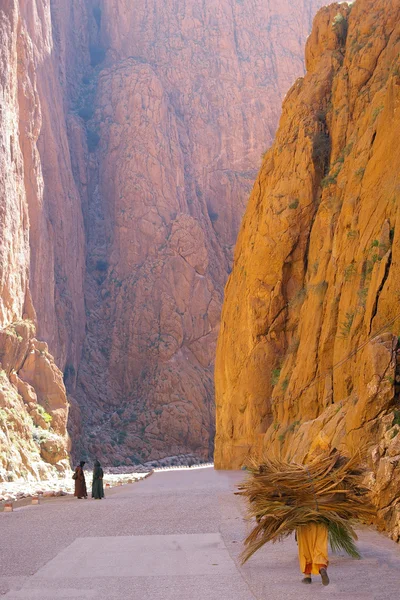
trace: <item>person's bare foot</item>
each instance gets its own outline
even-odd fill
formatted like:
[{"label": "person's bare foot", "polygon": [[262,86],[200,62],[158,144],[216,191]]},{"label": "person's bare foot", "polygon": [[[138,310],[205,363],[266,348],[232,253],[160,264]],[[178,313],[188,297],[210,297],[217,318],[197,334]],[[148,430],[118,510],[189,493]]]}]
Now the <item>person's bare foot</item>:
[{"label": "person's bare foot", "polygon": [[312,582],[311,576],[306,576],[302,579],[302,583],[305,584],[311,584]]},{"label": "person's bare foot", "polygon": [[325,586],[329,585],[330,582],[327,571],[325,568],[321,568],[319,572],[321,576],[322,582],[323,585]]}]

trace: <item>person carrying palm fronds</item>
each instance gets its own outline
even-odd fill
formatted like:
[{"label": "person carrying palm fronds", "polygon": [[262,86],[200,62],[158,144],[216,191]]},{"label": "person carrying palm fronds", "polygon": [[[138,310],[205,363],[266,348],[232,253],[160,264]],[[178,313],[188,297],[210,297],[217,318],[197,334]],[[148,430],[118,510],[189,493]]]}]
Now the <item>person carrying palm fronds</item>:
[{"label": "person carrying palm fronds", "polygon": [[252,460],[245,468],[250,475],[240,486],[237,494],[247,499],[247,517],[256,519],[256,524],[245,541],[245,549],[242,554],[242,563],[246,562],[251,556],[267,542],[281,540],[295,531],[298,542],[300,567],[304,575],[304,583],[311,583],[311,574],[321,574],[323,585],[330,583],[327,573],[328,561],[328,537],[333,550],[345,550],[351,557],[360,557],[354,541],[357,537],[354,528],[355,521],[372,522],[376,514],[369,497],[370,491],[364,483],[366,471],[360,464],[359,456],[347,458],[334,449],[330,454],[316,457],[305,465],[286,462],[276,458],[266,458],[262,464]]}]

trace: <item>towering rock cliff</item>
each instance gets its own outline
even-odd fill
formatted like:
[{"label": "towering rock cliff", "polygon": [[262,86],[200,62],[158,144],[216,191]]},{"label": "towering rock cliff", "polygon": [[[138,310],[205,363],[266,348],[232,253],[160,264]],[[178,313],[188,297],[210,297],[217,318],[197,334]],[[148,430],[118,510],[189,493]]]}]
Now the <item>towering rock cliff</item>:
[{"label": "towering rock cliff", "polygon": [[80,107],[94,140],[88,172],[88,201],[86,305],[88,330],[76,391],[85,429],[90,434],[88,451],[126,463],[190,452],[206,458],[212,456],[214,433],[213,366],[223,287],[230,267],[232,249],[239,223],[261,153],[270,142],[277,123],[280,102],[295,74],[302,72],[301,46],[311,25],[311,17],[319,2],[283,2],[271,9],[267,3],[223,0],[211,5],[194,1],[136,2],[134,11],[129,0],[113,0],[92,4],[96,22],[91,39],[94,68]]},{"label": "towering rock cliff", "polygon": [[216,441],[216,465],[221,468],[238,467],[250,453],[279,452],[294,460],[302,460],[319,447],[345,447],[350,450],[367,445],[371,466],[371,477],[380,514],[396,541],[399,537],[400,457],[400,357],[398,338],[400,331],[399,294],[400,290],[399,157],[396,141],[400,131],[400,4],[394,0],[358,0],[354,5],[334,4],[319,11],[306,50],[307,75],[295,83],[284,102],[280,125],[273,145],[264,160],[243,221],[235,253],[234,268],[227,285],[216,363],[217,436]]},{"label": "towering rock cliff", "polygon": [[[0,480],[17,476],[44,476],[68,466],[69,441],[66,431],[68,407],[62,374],[56,365],[78,364],[84,328],[83,280],[84,276],[84,232],[80,198],[72,175],[67,132],[67,110],[65,101],[68,84],[66,79],[65,36],[73,36],[63,23],[70,15],[63,2],[49,4],[46,0],[7,1],[0,5],[0,317],[0,378]],[[46,343],[36,341],[36,327],[38,336],[47,341],[56,359],[55,363]]]},{"label": "towering rock cliff", "polygon": [[[273,140],[283,96],[295,77],[303,72],[302,47],[310,29],[312,17],[322,0],[286,0],[273,8],[260,0],[219,0],[211,6],[194,0],[141,1],[115,0],[5,0],[0,5],[0,137],[2,151],[0,161],[0,325],[3,329],[0,360],[4,369],[1,463],[3,472],[27,473],[29,461],[46,472],[48,457],[41,441],[61,436],[56,445],[65,457],[69,445],[64,426],[68,410],[60,367],[71,402],[69,426],[75,454],[104,457],[109,463],[127,463],[190,451],[204,457],[211,456],[214,432],[213,363],[223,287],[230,268],[232,248],[262,150]],[[23,430],[20,447],[11,451],[12,436]],[[58,463],[64,459],[56,453],[50,462]],[[28,397],[21,392],[24,384],[30,385]],[[31,415],[46,413],[45,422]]]}]

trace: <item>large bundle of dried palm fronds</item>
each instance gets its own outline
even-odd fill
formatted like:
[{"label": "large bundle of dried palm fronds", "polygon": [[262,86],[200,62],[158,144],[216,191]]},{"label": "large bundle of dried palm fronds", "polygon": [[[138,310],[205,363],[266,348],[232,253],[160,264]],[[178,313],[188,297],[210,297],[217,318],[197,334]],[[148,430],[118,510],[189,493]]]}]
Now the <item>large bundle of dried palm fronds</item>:
[{"label": "large bundle of dried palm fronds", "polygon": [[248,517],[256,519],[257,523],[245,541],[245,549],[242,555],[243,562],[247,561],[253,554],[267,542],[283,539],[298,528],[312,522],[325,524],[328,529],[332,550],[342,549],[352,556],[360,557],[354,542],[357,538],[354,528],[355,521],[371,522],[376,514],[369,498],[369,489],[364,485],[365,471],[360,464],[360,456],[346,458],[335,450],[331,454],[317,457],[306,465],[288,463],[276,458],[266,458],[262,464],[253,461],[246,466],[250,476],[240,485],[238,494],[245,497],[248,503]]}]

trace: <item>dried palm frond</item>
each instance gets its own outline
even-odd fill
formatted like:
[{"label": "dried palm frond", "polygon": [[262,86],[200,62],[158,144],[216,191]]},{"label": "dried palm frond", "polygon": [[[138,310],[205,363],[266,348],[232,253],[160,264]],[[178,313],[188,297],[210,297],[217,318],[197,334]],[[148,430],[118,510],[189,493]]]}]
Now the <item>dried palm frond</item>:
[{"label": "dried palm frond", "polygon": [[335,451],[328,455],[318,457],[306,465],[285,462],[276,458],[266,458],[261,465],[253,460],[247,467],[250,477],[240,485],[237,494],[243,496],[247,501],[247,514],[250,519],[256,518],[257,523],[244,542],[246,547],[242,555],[243,562],[247,561],[253,554],[267,542],[280,540],[289,535],[299,527],[312,523],[322,523],[328,528],[332,549],[342,549],[352,556],[359,557],[354,541],[357,537],[353,527],[355,521],[371,522],[375,516],[375,510],[369,499],[369,490],[364,484],[365,471],[360,465],[360,456],[346,457]]},{"label": "dried palm frond", "polygon": [[352,534],[349,529],[340,524],[336,523],[330,520],[327,525],[329,537],[329,542],[332,549],[335,552],[343,550],[350,556],[357,559],[361,558],[358,550],[355,543],[356,535],[355,539]]}]

